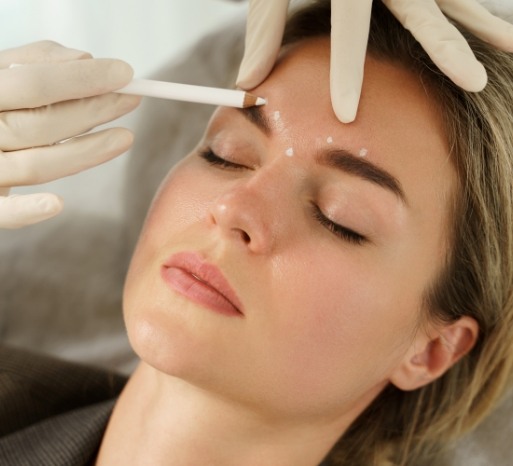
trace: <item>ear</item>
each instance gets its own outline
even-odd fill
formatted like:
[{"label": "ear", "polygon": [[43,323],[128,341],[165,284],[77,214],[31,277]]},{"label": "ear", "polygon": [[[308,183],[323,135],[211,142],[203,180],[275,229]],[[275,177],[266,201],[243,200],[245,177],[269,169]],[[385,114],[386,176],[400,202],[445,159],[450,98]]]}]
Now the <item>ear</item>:
[{"label": "ear", "polygon": [[464,316],[456,321],[449,324],[438,324],[432,327],[426,332],[419,332],[416,336],[403,360],[393,372],[389,381],[398,388],[405,391],[417,389],[430,383],[441,376],[449,369],[462,357],[472,349],[477,339],[479,331],[477,322],[472,317]]}]

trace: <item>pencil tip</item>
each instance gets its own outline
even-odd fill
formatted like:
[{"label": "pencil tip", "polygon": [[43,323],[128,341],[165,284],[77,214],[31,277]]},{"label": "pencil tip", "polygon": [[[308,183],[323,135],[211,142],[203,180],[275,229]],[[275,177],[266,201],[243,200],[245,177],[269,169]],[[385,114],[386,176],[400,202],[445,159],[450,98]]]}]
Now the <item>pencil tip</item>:
[{"label": "pencil tip", "polygon": [[267,103],[267,100],[264,98],[255,96],[255,95],[249,93],[245,93],[244,98],[243,106],[244,108],[254,106],[259,106],[263,105]]}]

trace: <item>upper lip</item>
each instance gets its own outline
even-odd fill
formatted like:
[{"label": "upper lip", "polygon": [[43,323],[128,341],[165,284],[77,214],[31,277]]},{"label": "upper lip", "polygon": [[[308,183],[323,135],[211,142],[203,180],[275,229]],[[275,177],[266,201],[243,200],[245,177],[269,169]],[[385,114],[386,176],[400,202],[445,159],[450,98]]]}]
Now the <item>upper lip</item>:
[{"label": "upper lip", "polygon": [[192,252],[181,252],[173,255],[164,263],[164,268],[169,268],[173,267],[181,269],[185,271],[215,290],[223,296],[243,315],[242,304],[228,281],[217,266],[206,261],[203,257],[196,253]]}]

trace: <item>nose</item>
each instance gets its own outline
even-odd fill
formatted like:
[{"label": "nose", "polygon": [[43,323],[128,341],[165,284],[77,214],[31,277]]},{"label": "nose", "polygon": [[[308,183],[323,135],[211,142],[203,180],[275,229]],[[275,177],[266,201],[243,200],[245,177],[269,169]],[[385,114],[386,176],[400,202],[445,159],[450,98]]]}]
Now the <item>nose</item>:
[{"label": "nose", "polygon": [[237,242],[256,254],[268,254],[275,249],[278,241],[286,228],[286,220],[280,213],[284,207],[284,190],[276,176],[269,175],[254,175],[250,180],[240,180],[233,186],[218,197],[213,203],[210,209],[210,221],[226,239]]}]

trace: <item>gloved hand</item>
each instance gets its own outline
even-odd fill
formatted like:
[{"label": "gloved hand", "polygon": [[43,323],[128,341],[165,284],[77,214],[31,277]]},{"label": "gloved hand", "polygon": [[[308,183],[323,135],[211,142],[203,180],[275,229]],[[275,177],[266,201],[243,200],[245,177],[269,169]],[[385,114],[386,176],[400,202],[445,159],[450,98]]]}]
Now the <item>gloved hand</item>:
[{"label": "gloved hand", "polygon": [[[408,29],[421,44],[436,65],[453,81],[465,90],[476,92],[483,89],[487,81],[486,70],[476,59],[467,42],[455,27],[447,21],[446,16],[452,18],[477,36],[503,50],[513,52],[513,26],[493,15],[475,0],[382,0],[399,21]],[[364,62],[369,30],[372,0],[332,0],[331,65],[330,75],[332,104],[338,119],[347,123],[355,119],[362,86]],[[287,13],[289,0],[250,0],[246,38],[246,49],[237,80],[237,86],[249,90],[260,84],[270,72],[278,55]]]},{"label": "gloved hand", "polygon": [[0,228],[14,228],[38,222],[58,214],[62,208],[62,200],[56,195],[47,193],[8,196],[10,187],[42,183],[73,174],[104,162],[124,152],[130,147],[133,138],[131,132],[123,128],[114,128],[83,135],[92,128],[112,120],[132,110],[138,105],[140,98],[110,92],[127,84],[132,78],[132,68],[122,61],[110,59],[93,59],[88,53],[67,48],[53,42],[44,41],[0,52]]}]

